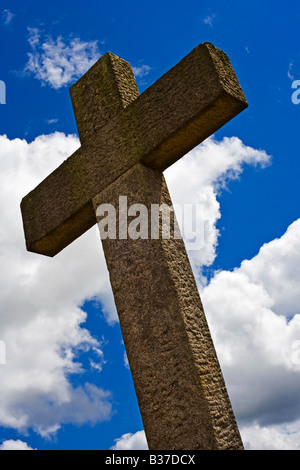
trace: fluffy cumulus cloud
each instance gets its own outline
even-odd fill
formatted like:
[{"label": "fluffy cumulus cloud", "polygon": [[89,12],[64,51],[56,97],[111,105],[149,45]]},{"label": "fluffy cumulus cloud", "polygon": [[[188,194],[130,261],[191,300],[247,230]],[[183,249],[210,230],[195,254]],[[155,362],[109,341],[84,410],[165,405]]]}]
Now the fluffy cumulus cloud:
[{"label": "fluffy cumulus cloud", "polygon": [[31,73],[44,84],[47,84],[56,89],[66,86],[73,82],[85,73],[100,57],[97,41],[83,41],[79,38],[72,38],[67,41],[60,36],[54,39],[51,37],[44,37],[43,33],[37,28],[29,28],[29,43],[31,50],[28,56],[28,62],[24,70]]},{"label": "fluffy cumulus cloud", "polygon": [[[166,178],[175,208],[182,209],[178,218],[187,246],[194,271],[198,276],[202,266],[210,266],[214,262],[220,233],[217,228],[217,223],[221,216],[220,205],[218,199],[219,192],[226,187],[229,181],[239,178],[245,165],[264,167],[270,163],[271,158],[265,151],[257,150],[245,145],[241,140],[235,137],[225,138],[219,142],[212,137],[208,139],[201,145],[192,151],[165,172]],[[198,207],[196,220],[193,212],[189,212],[184,209],[184,205]],[[200,239],[194,244],[190,242],[194,233],[200,234]],[[195,223],[195,229],[190,229]],[[181,216],[186,214],[186,218]]]},{"label": "fluffy cumulus cloud", "polygon": [[[101,56],[97,41],[84,41],[77,37],[64,38],[61,36],[54,38],[48,35],[46,36],[39,28],[28,28],[28,42],[30,49],[28,56],[28,60],[24,69],[24,73],[30,73],[44,85],[48,85],[55,89],[69,86],[81,77]],[[137,79],[141,79],[150,73],[151,69],[149,65],[144,64],[132,67],[134,74]],[[3,14],[7,24],[11,22],[13,14],[6,9]]]},{"label": "fluffy cumulus cloud", "polygon": [[18,139],[10,140],[5,136],[0,136],[0,155],[1,177],[0,202],[2,218],[0,233],[1,281],[0,304],[1,308],[0,323],[1,341],[5,343],[6,365],[0,366],[0,425],[22,430],[31,427],[44,436],[57,430],[62,423],[72,422],[78,424],[109,419],[111,411],[110,396],[109,392],[88,383],[76,388],[70,384],[70,374],[83,372],[79,358],[81,352],[90,351],[94,364],[102,366],[101,345],[83,326],[87,315],[79,307],[83,301],[103,292],[103,303],[107,299],[112,304],[108,275],[96,227],[53,259],[28,253],[25,248],[20,208],[20,200],[79,146],[77,137],[57,133],[47,136],[41,136],[31,143]]},{"label": "fluffy cumulus cloud", "polygon": [[6,440],[0,446],[0,450],[15,450],[28,451],[33,450],[27,443],[20,440]]},{"label": "fluffy cumulus cloud", "polygon": [[144,431],[139,431],[134,434],[130,433],[127,433],[123,435],[119,438],[115,439],[115,444],[111,448],[111,450],[148,450],[148,446],[146,438]]},{"label": "fluffy cumulus cloud", "polygon": [[299,310],[300,256],[300,219],[293,223],[281,237],[264,245],[253,259],[243,261],[242,265],[231,272],[220,271],[202,291],[202,298],[230,394],[245,440],[250,448],[274,446],[285,449],[289,446],[296,449],[300,438],[300,314]]},{"label": "fluffy cumulus cloud", "polygon": [[147,65],[143,64],[145,65],[138,66],[133,67],[133,72],[135,76],[135,77],[140,78],[144,77],[144,76],[148,75],[151,70],[151,67]]},{"label": "fluffy cumulus cloud", "polygon": [[294,423],[282,425],[265,426],[261,426],[257,424],[242,427],[242,434],[244,445],[246,450],[300,450],[299,437],[300,421]]}]

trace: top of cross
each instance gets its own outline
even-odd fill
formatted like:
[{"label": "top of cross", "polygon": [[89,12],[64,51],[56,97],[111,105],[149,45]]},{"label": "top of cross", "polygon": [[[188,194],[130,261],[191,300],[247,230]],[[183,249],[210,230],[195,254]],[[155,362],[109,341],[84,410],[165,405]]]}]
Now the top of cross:
[{"label": "top of cross", "polygon": [[22,200],[21,206],[27,250],[50,256],[55,255],[97,222],[91,199],[138,162],[157,170],[163,171],[197,145],[212,134],[247,107],[247,102],[227,55],[209,43],[199,44],[195,49],[140,95],[129,63],[110,53],[106,53],[97,63],[70,88],[71,97],[81,143],[81,147]]}]

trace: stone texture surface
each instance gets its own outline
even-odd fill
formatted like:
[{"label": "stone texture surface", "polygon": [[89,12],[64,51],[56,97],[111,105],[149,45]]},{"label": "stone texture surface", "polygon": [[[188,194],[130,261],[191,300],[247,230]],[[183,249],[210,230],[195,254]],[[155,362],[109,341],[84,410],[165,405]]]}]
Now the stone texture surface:
[{"label": "stone texture surface", "polygon": [[130,64],[107,52],[70,90],[82,147],[24,198],[21,204],[27,250],[52,257],[96,223],[92,207],[92,199],[121,175],[140,162],[151,168],[162,171],[247,107],[247,102],[226,54],[207,42],[198,46],[143,93],[139,95]]},{"label": "stone texture surface", "polygon": [[[124,340],[149,447],[155,450],[237,450],[243,447],[204,313],[201,301],[182,239],[154,240],[148,239],[102,240],[103,246]],[[94,200],[95,212],[100,203],[111,203],[117,208],[119,195],[128,195],[128,205],[137,203],[146,205],[150,214],[150,204],[166,204],[171,207],[171,199],[162,173],[137,164],[98,195]]]}]

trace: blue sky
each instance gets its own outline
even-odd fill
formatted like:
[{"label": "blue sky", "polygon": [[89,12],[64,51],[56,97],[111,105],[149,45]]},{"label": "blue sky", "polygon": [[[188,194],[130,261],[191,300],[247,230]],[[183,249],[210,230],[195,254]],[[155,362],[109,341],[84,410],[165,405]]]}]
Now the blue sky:
[{"label": "blue sky", "polygon": [[[300,106],[292,102],[293,82],[300,79],[300,57],[298,35],[300,19],[300,4],[295,1],[271,4],[265,0],[248,2],[226,1],[95,1],[2,1],[0,13],[0,79],[6,83],[6,104],[0,105],[1,224],[0,235],[1,255],[0,338],[6,344],[6,364],[0,365],[0,448],[78,449],[141,448],[145,447],[142,423],[113,302],[99,237],[95,228],[53,260],[26,253],[19,207],[20,199],[80,145],[68,89],[103,53],[110,51],[131,63],[141,93],[200,43],[210,41],[228,54],[249,103],[249,108],[165,173],[174,200],[206,201],[205,223],[206,235],[205,246],[200,253],[189,253],[234,409],[246,447],[250,449],[299,449],[300,425],[300,322],[299,293],[300,271],[299,148],[298,143]],[[183,174],[191,184],[183,186]]]}]

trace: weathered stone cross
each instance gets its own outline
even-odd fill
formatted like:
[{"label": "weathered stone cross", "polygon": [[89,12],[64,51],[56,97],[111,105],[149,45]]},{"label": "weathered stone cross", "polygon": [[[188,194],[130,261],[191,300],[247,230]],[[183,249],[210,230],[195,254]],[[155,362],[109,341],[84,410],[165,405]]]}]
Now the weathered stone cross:
[{"label": "weathered stone cross", "polygon": [[[50,256],[55,255],[96,223],[96,211],[100,204],[109,203],[117,207],[119,195],[127,195],[129,204],[140,203],[148,207],[152,204],[172,204],[162,172],[169,166],[247,107],[247,102],[226,54],[206,42],[198,46],[140,96],[130,64],[110,53],[106,53],[70,90],[81,143],[81,147],[38,186],[23,199],[21,205],[27,250]],[[155,450],[239,449],[243,447],[194,278],[182,239],[128,239],[102,240],[116,305],[149,448]]]}]

